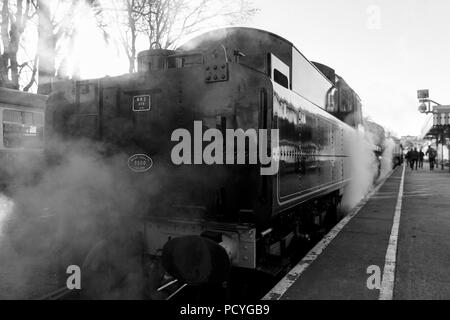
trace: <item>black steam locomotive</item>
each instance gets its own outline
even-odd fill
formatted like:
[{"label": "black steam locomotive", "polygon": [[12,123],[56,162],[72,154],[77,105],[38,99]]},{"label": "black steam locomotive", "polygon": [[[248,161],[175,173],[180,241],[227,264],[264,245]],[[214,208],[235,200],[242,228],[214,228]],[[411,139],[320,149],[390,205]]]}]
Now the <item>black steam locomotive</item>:
[{"label": "black steam locomotive", "polygon": [[[158,181],[157,200],[153,198],[142,220],[145,251],[149,256],[161,255],[166,272],[190,285],[223,281],[231,267],[270,271],[274,261],[281,261],[290,254],[290,245],[297,239],[325,230],[337,220],[340,201],[352,174],[351,149],[355,133],[363,124],[360,98],[343,79],[330,68],[310,61],[302,55],[292,43],[272,33],[248,28],[228,28],[201,35],[174,51],[157,49],[140,53],[138,59],[138,73],[116,77],[59,83],[47,104],[45,129],[47,150],[54,153],[54,140],[87,139],[104,144],[108,157],[119,152],[127,155],[130,175],[149,177]],[[216,142],[211,163],[202,157],[218,133],[235,140],[230,149]],[[268,174],[261,174],[270,164],[251,161],[254,151],[269,158],[277,170]],[[265,144],[254,143],[262,129],[269,133]],[[180,151],[181,136],[186,147]]]}]

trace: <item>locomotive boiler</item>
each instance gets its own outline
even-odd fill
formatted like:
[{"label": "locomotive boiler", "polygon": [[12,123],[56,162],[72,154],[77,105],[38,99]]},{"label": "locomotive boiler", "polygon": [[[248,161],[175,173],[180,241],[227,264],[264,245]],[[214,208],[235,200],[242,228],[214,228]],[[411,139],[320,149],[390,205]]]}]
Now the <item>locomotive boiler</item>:
[{"label": "locomotive boiler", "polygon": [[[290,246],[297,238],[309,238],[324,231],[338,219],[339,204],[352,172],[350,154],[355,132],[362,124],[361,101],[351,87],[329,67],[311,63],[292,43],[270,32],[247,28],[227,28],[203,34],[174,51],[158,49],[141,52],[138,57],[138,73],[115,77],[58,83],[47,105],[45,131],[47,152],[53,152],[55,140],[87,139],[105,145],[105,157],[122,152],[128,159],[129,173],[137,178],[148,177],[157,181],[158,187],[145,213],[141,218],[145,253],[152,256],[162,255],[163,266],[170,275],[188,284],[198,284],[224,281],[231,267],[273,272],[274,261],[280,262],[290,255]],[[215,148],[214,163],[206,163],[201,156],[213,139],[205,134],[212,128],[226,136],[233,129],[234,148]],[[268,165],[249,161],[255,149],[276,161],[277,171],[270,175],[260,174]],[[173,160],[174,149],[180,142],[179,130],[185,134],[192,149],[185,148],[178,156],[186,160],[182,164]],[[269,134],[267,143],[254,145],[254,134],[262,130],[277,131],[277,140]],[[228,162],[231,152],[231,159],[246,159],[245,163]]]}]

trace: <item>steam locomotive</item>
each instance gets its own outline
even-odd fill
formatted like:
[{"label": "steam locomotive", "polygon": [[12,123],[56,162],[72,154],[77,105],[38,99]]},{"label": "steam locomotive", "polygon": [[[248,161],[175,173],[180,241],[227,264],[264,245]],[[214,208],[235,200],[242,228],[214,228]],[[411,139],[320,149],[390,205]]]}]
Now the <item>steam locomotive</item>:
[{"label": "steam locomotive", "polygon": [[[119,153],[128,155],[129,175],[150,177],[158,181],[157,201],[152,201],[142,220],[145,254],[161,257],[165,271],[175,278],[188,284],[219,283],[225,280],[232,267],[272,272],[274,263],[289,257],[291,244],[298,238],[306,238],[333,225],[339,217],[339,206],[345,189],[352,177],[351,149],[356,134],[363,126],[361,100],[352,88],[332,69],[324,65],[311,62],[289,41],[269,32],[248,28],[226,28],[201,35],[174,51],[157,49],[141,52],[138,57],[138,73],[115,77],[58,83],[47,104],[45,130],[46,149],[52,153],[54,140],[87,139],[106,146],[108,156]],[[225,135],[233,129],[235,142],[231,157],[245,159],[245,164],[225,164],[227,155],[215,155],[215,163],[206,164],[200,156],[208,145],[205,133],[212,129]],[[278,139],[269,137],[266,145],[258,145],[258,151],[275,160],[278,171],[272,175],[260,174],[267,164],[249,162],[253,141],[251,130],[258,132],[265,130],[278,132]],[[174,139],[174,132],[181,129],[192,138],[187,144],[202,151],[191,155],[186,149],[179,155],[187,161],[180,164],[173,161],[174,149],[181,140]],[[237,148],[240,139],[245,142],[245,150]]]}]

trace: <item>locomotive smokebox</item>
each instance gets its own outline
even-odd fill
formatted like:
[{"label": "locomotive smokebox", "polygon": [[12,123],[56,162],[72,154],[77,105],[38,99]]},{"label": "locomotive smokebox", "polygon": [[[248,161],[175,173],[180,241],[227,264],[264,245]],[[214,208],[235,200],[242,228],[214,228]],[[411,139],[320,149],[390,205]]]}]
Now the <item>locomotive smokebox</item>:
[{"label": "locomotive smokebox", "polygon": [[196,286],[206,284],[220,284],[227,281],[231,268],[231,264],[229,256],[224,248],[216,242],[200,236],[187,236],[170,240],[165,246],[163,250],[162,262],[164,267],[168,273],[179,280],[191,285]]},{"label": "locomotive smokebox", "polygon": [[138,65],[138,72],[148,72],[154,70],[159,70],[167,68],[168,62],[168,56],[173,55],[176,51],[161,49],[151,49],[153,50],[148,50],[140,52],[137,57]]}]

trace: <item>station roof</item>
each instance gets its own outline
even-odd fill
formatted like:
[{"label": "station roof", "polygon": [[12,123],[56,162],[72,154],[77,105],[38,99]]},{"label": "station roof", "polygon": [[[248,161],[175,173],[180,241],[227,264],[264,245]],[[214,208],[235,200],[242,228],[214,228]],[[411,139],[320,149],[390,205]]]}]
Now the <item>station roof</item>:
[{"label": "station roof", "polygon": [[423,125],[421,136],[425,139],[430,138],[434,138],[440,136],[444,138],[450,138],[450,106],[437,106],[433,108],[433,113],[428,115],[424,127]]},{"label": "station roof", "polygon": [[44,109],[47,101],[47,96],[37,94],[29,93],[17,90],[9,89],[0,87],[0,103],[20,106],[37,108]]}]

